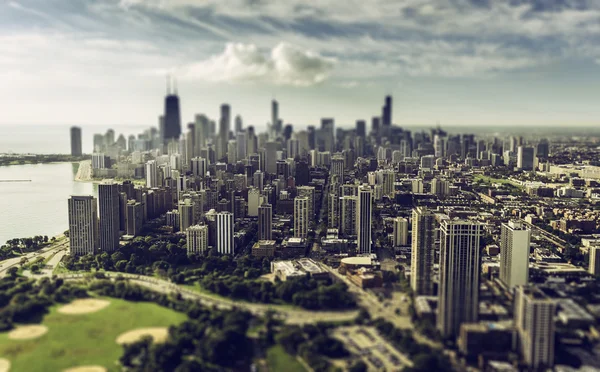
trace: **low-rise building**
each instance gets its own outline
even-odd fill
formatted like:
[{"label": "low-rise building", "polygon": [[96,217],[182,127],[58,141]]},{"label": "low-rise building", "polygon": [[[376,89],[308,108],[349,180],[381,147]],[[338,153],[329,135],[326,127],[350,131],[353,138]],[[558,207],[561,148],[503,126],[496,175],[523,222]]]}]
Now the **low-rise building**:
[{"label": "low-rise building", "polygon": [[258,257],[274,257],[275,252],[276,248],[276,241],[272,240],[260,240],[253,245],[252,250],[252,255]]},{"label": "low-rise building", "polygon": [[299,260],[291,260],[275,261],[271,262],[271,272],[282,281],[292,278],[298,278],[308,276],[317,279],[325,279],[330,277],[329,272],[321,268],[314,260],[307,258],[303,258]]}]

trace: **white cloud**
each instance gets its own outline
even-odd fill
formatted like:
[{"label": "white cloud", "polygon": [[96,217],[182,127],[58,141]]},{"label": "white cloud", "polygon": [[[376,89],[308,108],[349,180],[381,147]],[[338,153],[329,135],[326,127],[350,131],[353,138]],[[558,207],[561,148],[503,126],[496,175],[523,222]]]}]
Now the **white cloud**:
[{"label": "white cloud", "polygon": [[288,43],[279,43],[271,51],[269,55],[263,54],[255,44],[227,43],[223,52],[197,63],[189,64],[180,68],[176,74],[184,78],[192,78],[216,82],[245,82],[259,81],[278,85],[309,86],[323,82],[328,78],[335,64],[335,60],[324,57],[316,53]]}]

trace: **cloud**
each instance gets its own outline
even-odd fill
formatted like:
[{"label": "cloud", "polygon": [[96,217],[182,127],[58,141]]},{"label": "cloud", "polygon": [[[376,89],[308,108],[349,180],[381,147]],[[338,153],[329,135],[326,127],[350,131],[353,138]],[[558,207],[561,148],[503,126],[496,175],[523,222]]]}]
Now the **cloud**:
[{"label": "cloud", "polygon": [[176,73],[183,78],[192,78],[216,82],[264,82],[278,85],[309,86],[323,82],[328,78],[335,65],[335,59],[324,57],[316,53],[282,41],[274,47],[267,56],[254,44],[227,43],[223,52],[202,61],[181,67]]}]

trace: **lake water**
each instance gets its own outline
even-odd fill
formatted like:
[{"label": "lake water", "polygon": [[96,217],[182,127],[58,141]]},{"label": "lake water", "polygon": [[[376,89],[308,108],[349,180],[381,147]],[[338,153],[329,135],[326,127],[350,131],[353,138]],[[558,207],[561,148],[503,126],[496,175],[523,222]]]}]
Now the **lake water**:
[{"label": "lake water", "polygon": [[53,164],[21,165],[0,167],[0,180],[19,179],[31,180],[31,182],[0,182],[0,244],[4,244],[8,239],[45,235],[51,237],[59,234],[68,229],[68,198],[72,195],[92,195],[97,196],[97,186],[92,183],[77,182],[73,180],[78,167],[78,163],[55,163]]}]

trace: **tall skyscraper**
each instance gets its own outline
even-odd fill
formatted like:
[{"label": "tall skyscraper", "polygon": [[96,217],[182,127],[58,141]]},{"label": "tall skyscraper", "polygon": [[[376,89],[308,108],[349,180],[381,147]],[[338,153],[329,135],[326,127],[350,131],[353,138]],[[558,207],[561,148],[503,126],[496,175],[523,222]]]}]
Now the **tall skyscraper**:
[{"label": "tall skyscraper", "polygon": [[82,154],[82,145],[81,128],[79,127],[73,126],[70,130],[71,151],[71,155],[74,156],[81,156]]},{"label": "tall skyscraper", "polygon": [[393,243],[395,247],[403,246],[407,245],[408,241],[408,219],[400,217],[395,217],[393,225]]},{"label": "tall skyscraper", "polygon": [[501,225],[500,268],[500,279],[511,289],[517,286],[527,284],[529,275],[530,232],[526,226],[517,221],[510,221]]},{"label": "tall skyscraper", "polygon": [[372,219],[372,189],[367,185],[362,185],[358,190],[356,218],[357,239],[358,245],[358,250],[360,254],[371,253],[372,245],[371,227]]},{"label": "tall skyscraper", "polygon": [[416,207],[412,213],[412,243],[411,266],[411,287],[416,295],[433,295],[433,267],[435,239],[435,219],[434,214],[425,207]]},{"label": "tall skyscraper", "polygon": [[76,256],[91,254],[95,254],[99,244],[99,230],[97,210],[97,200],[92,196],[71,196],[68,201],[69,226],[70,254]]},{"label": "tall skyscraper", "polygon": [[517,168],[523,170],[530,171],[534,169],[535,165],[535,148],[533,147],[519,146],[517,153]]},{"label": "tall skyscraper", "polygon": [[189,227],[186,231],[186,237],[187,239],[186,244],[187,252],[188,256],[195,254],[203,254],[207,251],[208,247],[208,225],[194,225]]},{"label": "tall skyscraper", "polygon": [[180,219],[180,229],[182,232],[187,230],[188,228],[196,223],[194,211],[195,207],[193,200],[189,196],[182,199],[184,200],[179,201],[178,208]]},{"label": "tall skyscraper", "polygon": [[314,219],[315,215],[315,187],[313,186],[298,186],[297,188],[297,192],[298,196],[305,197],[309,198],[308,199],[308,210],[310,220]]},{"label": "tall skyscraper", "polygon": [[258,209],[258,230],[259,240],[272,240],[272,204],[262,204]]},{"label": "tall skyscraper", "polygon": [[555,333],[554,316],[556,309],[556,303],[550,299],[540,290],[534,287],[526,286],[520,286],[516,288],[514,315],[515,317],[515,326],[518,336],[518,347],[527,366],[533,370],[538,371],[543,371],[554,366]]},{"label": "tall skyscraper", "polygon": [[392,97],[389,95],[385,97],[385,103],[383,107],[382,114],[382,126],[385,127],[390,127],[392,123]]},{"label": "tall skyscraper", "polygon": [[171,89],[168,85],[167,90],[167,95],[165,99],[164,127],[163,138],[163,142],[165,145],[172,141],[178,141],[182,132],[181,128],[180,107],[179,99],[176,88],[171,93]]},{"label": "tall skyscraper", "polygon": [[120,198],[118,190],[118,185],[112,180],[105,180],[100,184],[98,186],[98,199],[100,220],[99,225],[100,238],[99,245],[100,251],[110,253],[117,249],[119,245],[120,217],[119,211],[120,209]]},{"label": "tall skyscraper", "polygon": [[443,337],[454,338],[459,334],[461,324],[477,322],[479,305],[479,289],[480,267],[481,262],[480,253],[480,241],[483,224],[464,220],[451,220],[447,219],[442,221],[440,231],[440,276],[437,327]]},{"label": "tall skyscraper", "polygon": [[149,160],[146,164],[146,187],[151,188],[158,187],[160,186],[162,182],[160,182],[158,175],[158,168],[155,160]]},{"label": "tall skyscraper", "polygon": [[216,214],[217,220],[217,252],[221,254],[225,254],[234,255],[234,223],[233,214],[230,212],[220,212]]},{"label": "tall skyscraper", "polygon": [[340,156],[337,155],[332,157],[331,162],[331,166],[330,175],[336,175],[341,178],[343,179],[345,163],[344,157]]},{"label": "tall skyscraper", "polygon": [[309,216],[309,201],[308,197],[299,196],[294,199],[294,237],[301,238],[306,238],[308,234]]},{"label": "tall skyscraper", "polygon": [[271,103],[271,128],[272,126],[273,136],[275,137],[280,134],[281,130],[280,126],[279,113],[278,103],[277,101],[273,99]]},{"label": "tall skyscraper", "polygon": [[596,246],[592,246],[594,247],[590,247],[589,254],[589,273],[595,276],[600,276],[600,247]]},{"label": "tall skyscraper", "polygon": [[219,123],[218,145],[217,148],[217,157],[219,161],[226,156],[228,142],[229,140],[229,134],[231,123],[231,107],[227,104],[221,104],[221,117]]}]

